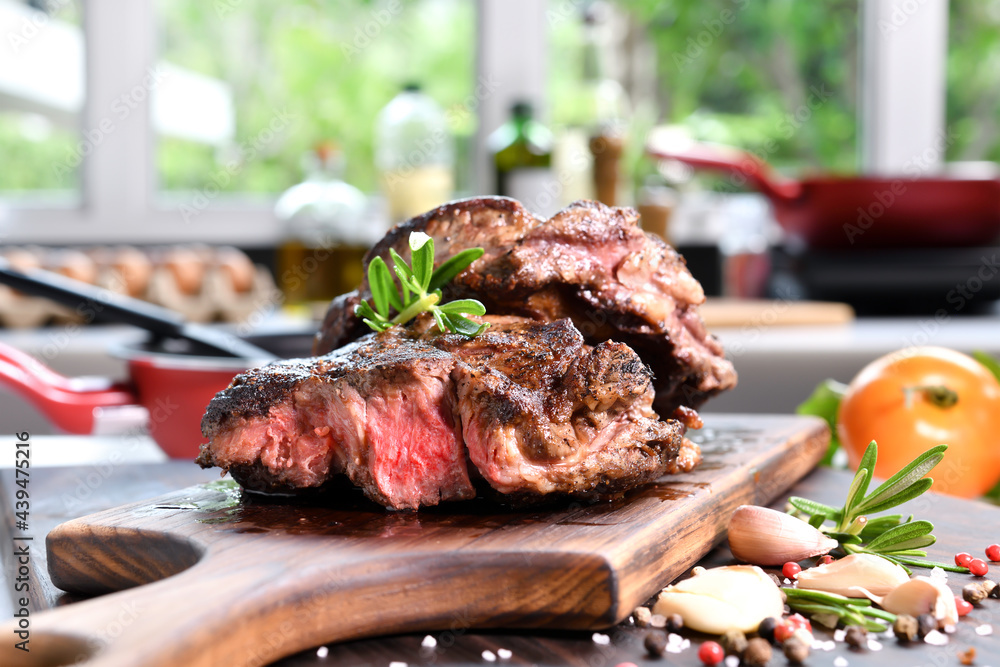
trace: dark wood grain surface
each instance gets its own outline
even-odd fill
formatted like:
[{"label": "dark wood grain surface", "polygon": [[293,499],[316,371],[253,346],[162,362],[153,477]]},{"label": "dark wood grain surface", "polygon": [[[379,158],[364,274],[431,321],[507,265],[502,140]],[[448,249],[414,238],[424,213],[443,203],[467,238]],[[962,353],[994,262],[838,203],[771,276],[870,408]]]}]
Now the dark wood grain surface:
[{"label": "dark wood grain surface", "polygon": [[[645,658],[641,643],[645,631],[632,627],[628,621],[603,632],[611,641],[606,645],[593,642],[593,631],[473,631],[470,620],[457,614],[432,634],[438,646],[431,650],[420,647],[426,632],[355,641],[302,652],[277,663],[285,665],[335,664],[386,665],[395,660],[414,665],[484,665],[483,651],[511,650],[510,664],[613,666],[627,660],[641,665],[655,663]],[[110,471],[79,469],[41,469],[33,472],[33,524],[30,532],[39,537],[63,520],[217,478],[211,471],[203,471],[189,464],[175,462],[156,466],[120,466]],[[973,629],[987,623],[1000,632],[1000,605],[993,601],[964,619],[947,647],[916,646],[903,649],[887,638],[880,652],[853,653],[840,644],[835,652],[815,652],[809,664],[833,664],[834,657],[845,656],[851,665],[895,663],[918,665],[957,664],[957,651],[974,645],[979,652],[978,665],[1000,665],[996,636],[978,636]],[[977,551],[1000,536],[989,537],[1000,525],[1000,510],[977,503],[935,496],[915,500],[914,512],[935,522],[940,543],[931,548],[935,557],[947,560],[957,550]],[[838,502],[846,491],[850,475],[819,469],[796,487],[795,492],[823,501]],[[44,570],[44,552],[36,541],[32,563],[32,604],[35,609],[76,602],[76,598],[58,594]],[[711,422],[702,436],[731,443],[753,438],[768,425],[757,418],[742,419],[737,423],[724,419]],[[3,541],[9,544],[12,522],[10,507],[12,470],[0,474],[3,508]],[[661,664],[699,664],[694,649],[660,660]],[[728,551],[721,547],[708,554],[702,564],[722,564],[732,561]],[[288,630],[276,623],[267,640],[279,643]],[[951,574],[950,584],[958,591],[968,577]],[[764,479],[760,495],[779,493]],[[4,561],[10,590],[11,561]],[[706,460],[707,472],[721,461]],[[705,637],[689,634],[695,645]],[[784,658],[776,657],[772,664],[785,664]],[[721,430],[730,434],[720,440]],[[758,476],[755,488],[762,486]]]}]

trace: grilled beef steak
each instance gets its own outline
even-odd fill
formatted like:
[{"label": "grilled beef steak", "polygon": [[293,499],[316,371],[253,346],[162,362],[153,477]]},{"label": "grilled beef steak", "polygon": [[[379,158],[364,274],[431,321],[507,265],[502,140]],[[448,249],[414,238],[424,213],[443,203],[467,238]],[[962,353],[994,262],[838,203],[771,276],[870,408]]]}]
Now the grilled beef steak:
[{"label": "grilled beef steak", "polygon": [[580,497],[613,495],[670,472],[691,469],[701,457],[695,445],[683,439],[684,425],[674,420],[660,421],[651,408],[653,397],[649,371],[629,346],[609,341],[590,348],[568,318],[543,323],[514,317],[486,317],[492,327],[474,339],[438,332],[426,314],[409,326],[366,336],[326,356],[280,362],[242,373],[211,402],[201,425],[207,442],[198,460],[203,467],[220,466],[246,487],[267,492],[320,487],[338,473],[344,473],[373,500],[391,508],[412,508],[473,497],[481,485],[520,503],[556,494]]},{"label": "grilled beef steak", "polygon": [[[407,241],[411,231],[422,231],[435,238],[436,264],[466,248],[483,247],[486,253],[444,288],[444,299],[477,298],[485,304],[489,313],[517,315],[547,322],[569,317],[591,345],[611,340],[627,343],[653,369],[657,409],[661,415],[673,415],[679,407],[697,408],[709,397],[736,385],[736,374],[717,340],[708,334],[696,309],[704,300],[703,290],[687,269],[683,260],[668,244],[638,228],[638,212],[629,208],[612,208],[596,202],[576,202],[546,221],[535,217],[514,200],[495,196],[455,201],[396,226],[366,257],[366,263],[378,254],[388,261],[391,247],[407,260],[411,257]],[[361,299],[371,298],[366,282],[358,290],[335,299],[317,336],[314,352],[322,355],[363,335],[369,330],[352,312]]]}]

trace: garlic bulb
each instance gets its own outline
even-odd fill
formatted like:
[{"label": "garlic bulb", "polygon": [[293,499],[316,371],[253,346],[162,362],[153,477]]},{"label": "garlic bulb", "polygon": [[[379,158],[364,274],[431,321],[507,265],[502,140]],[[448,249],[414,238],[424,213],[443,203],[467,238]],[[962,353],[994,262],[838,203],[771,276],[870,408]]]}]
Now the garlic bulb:
[{"label": "garlic bulb", "polygon": [[798,573],[797,580],[799,588],[823,591],[855,598],[868,597],[869,593],[875,595],[886,595],[895,588],[909,580],[907,573],[900,566],[873,554],[852,554],[831,563],[810,568]]},{"label": "garlic bulb", "polygon": [[882,598],[873,593],[867,596],[886,610],[895,614],[906,614],[916,617],[929,612],[937,619],[947,625],[958,624],[958,613],[954,595],[943,581],[923,576],[917,576],[899,585]]},{"label": "garlic bulb", "polygon": [[765,572],[755,566],[728,566],[709,569],[665,589],[658,598],[652,610],[656,614],[669,615],[677,612],[683,619],[685,626],[709,634],[721,634],[731,629],[749,632],[756,630],[762,620],[767,617],[781,618],[783,611],[783,603],[779,589]]},{"label": "garlic bulb", "polygon": [[779,565],[827,553],[838,546],[838,542],[824,534],[806,522],[785,513],[758,506],[744,505],[736,509],[729,522],[729,543],[732,553],[738,560],[759,565]]}]

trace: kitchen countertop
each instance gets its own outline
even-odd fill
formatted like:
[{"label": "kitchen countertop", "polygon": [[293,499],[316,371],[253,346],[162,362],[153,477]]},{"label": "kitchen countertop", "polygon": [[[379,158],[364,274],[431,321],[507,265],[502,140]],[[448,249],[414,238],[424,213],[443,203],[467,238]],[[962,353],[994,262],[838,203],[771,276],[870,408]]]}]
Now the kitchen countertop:
[{"label": "kitchen countertop", "polygon": [[[52,586],[45,569],[44,537],[58,522],[218,478],[218,471],[201,469],[187,461],[146,462],[148,447],[136,446],[129,459],[112,462],[97,457],[91,463],[68,466],[43,467],[40,462],[57,454],[58,448],[82,448],[105,454],[114,443],[35,438],[32,443],[31,519],[33,578],[33,611],[75,601]],[[470,630],[458,623],[451,630],[430,633],[438,642],[436,650],[420,648],[424,633],[356,641],[328,647],[323,658],[314,649],[282,660],[279,665],[388,665],[395,660],[413,665],[484,665],[483,651],[512,650],[508,664],[611,666],[627,661],[642,665],[665,664],[699,665],[695,648],[656,661],[645,657],[642,645],[644,631],[625,623],[605,631],[609,644],[596,643],[591,632],[487,632]],[[977,666],[1000,666],[1000,601],[989,600],[961,621],[945,647],[923,644],[905,647],[888,638],[879,638],[882,650],[854,652],[841,643],[832,651],[814,651],[807,665],[832,665],[837,657],[845,658],[852,667],[881,664],[958,664],[956,653],[969,647],[978,649]],[[1000,527],[1000,508],[929,493],[901,508],[935,523],[939,542],[928,549],[932,558],[947,561],[958,551],[977,553],[998,536],[984,535],[983,526]],[[794,488],[791,493],[834,504],[842,501],[852,476],[845,472],[818,468]],[[11,545],[13,526],[12,506],[14,470],[0,470],[0,541]],[[707,567],[732,562],[732,556],[724,546],[713,550],[701,563]],[[4,590],[11,594],[12,550],[3,548]],[[949,584],[956,593],[972,577],[950,573]],[[694,633],[684,633],[695,646],[708,637]],[[978,636],[976,628],[988,624],[995,635]],[[11,613],[6,596],[0,596],[0,613]],[[776,655],[771,665],[787,664],[784,658]],[[1000,571],[1000,567],[993,566],[993,579]]]}]

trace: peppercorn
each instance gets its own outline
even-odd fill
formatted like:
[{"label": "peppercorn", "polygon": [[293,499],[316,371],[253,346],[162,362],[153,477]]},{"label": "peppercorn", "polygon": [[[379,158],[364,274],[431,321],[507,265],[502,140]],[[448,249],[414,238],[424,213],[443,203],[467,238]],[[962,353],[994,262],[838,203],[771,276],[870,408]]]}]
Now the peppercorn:
[{"label": "peppercorn", "polygon": [[919,630],[917,619],[909,615],[901,614],[897,616],[893,626],[894,634],[900,642],[909,642],[913,641],[917,638]]},{"label": "peppercorn", "polygon": [[778,624],[777,620],[773,617],[765,617],[760,623],[757,629],[757,635],[771,644],[775,644],[775,629]]},{"label": "peppercorn", "polygon": [[645,636],[643,642],[644,648],[651,657],[661,657],[665,652],[667,644],[666,634],[662,632],[648,632]]},{"label": "peppercorn", "polygon": [[790,663],[797,665],[804,664],[809,657],[810,647],[796,637],[791,637],[783,643],[783,650],[786,657]]},{"label": "peppercorn", "polygon": [[962,598],[967,602],[975,604],[979,603],[987,597],[987,593],[982,583],[977,583],[973,582],[964,586],[962,590]]},{"label": "peppercorn", "polygon": [[923,638],[930,632],[938,629],[939,625],[938,620],[932,615],[928,613],[919,615],[917,618],[918,628],[918,633],[921,638]]},{"label": "peppercorn", "polygon": [[666,616],[666,629],[671,632],[679,632],[684,626],[684,622],[682,616],[676,613]]},{"label": "peppercorn", "polygon": [[996,582],[986,578],[981,584],[984,590],[990,598],[1000,598],[1000,585]]},{"label": "peppercorn", "polygon": [[845,640],[848,645],[853,649],[859,650],[867,647],[868,632],[864,627],[856,625],[851,625],[846,628]]},{"label": "peppercorn", "polygon": [[772,651],[770,643],[765,639],[758,637],[749,640],[746,649],[743,654],[742,663],[745,667],[766,667],[772,656]]},{"label": "peppercorn", "polygon": [[654,628],[661,629],[665,629],[667,622],[666,617],[660,614],[653,614],[650,619],[649,625]]},{"label": "peppercorn", "polygon": [[743,632],[736,629],[730,629],[723,634],[719,641],[727,655],[734,655],[738,657],[742,656],[748,644],[748,642]]},{"label": "peppercorn", "polygon": [[969,562],[967,566],[972,575],[982,577],[989,573],[989,567],[987,563],[981,559],[974,558]]},{"label": "peppercorn", "polygon": [[767,574],[771,580],[772,580],[774,584],[780,588],[782,584],[782,582],[780,578],[776,575],[772,573]]},{"label": "peppercorn", "polygon": [[634,610],[633,614],[636,626],[642,628],[650,627],[651,611],[649,608],[640,606]]}]

